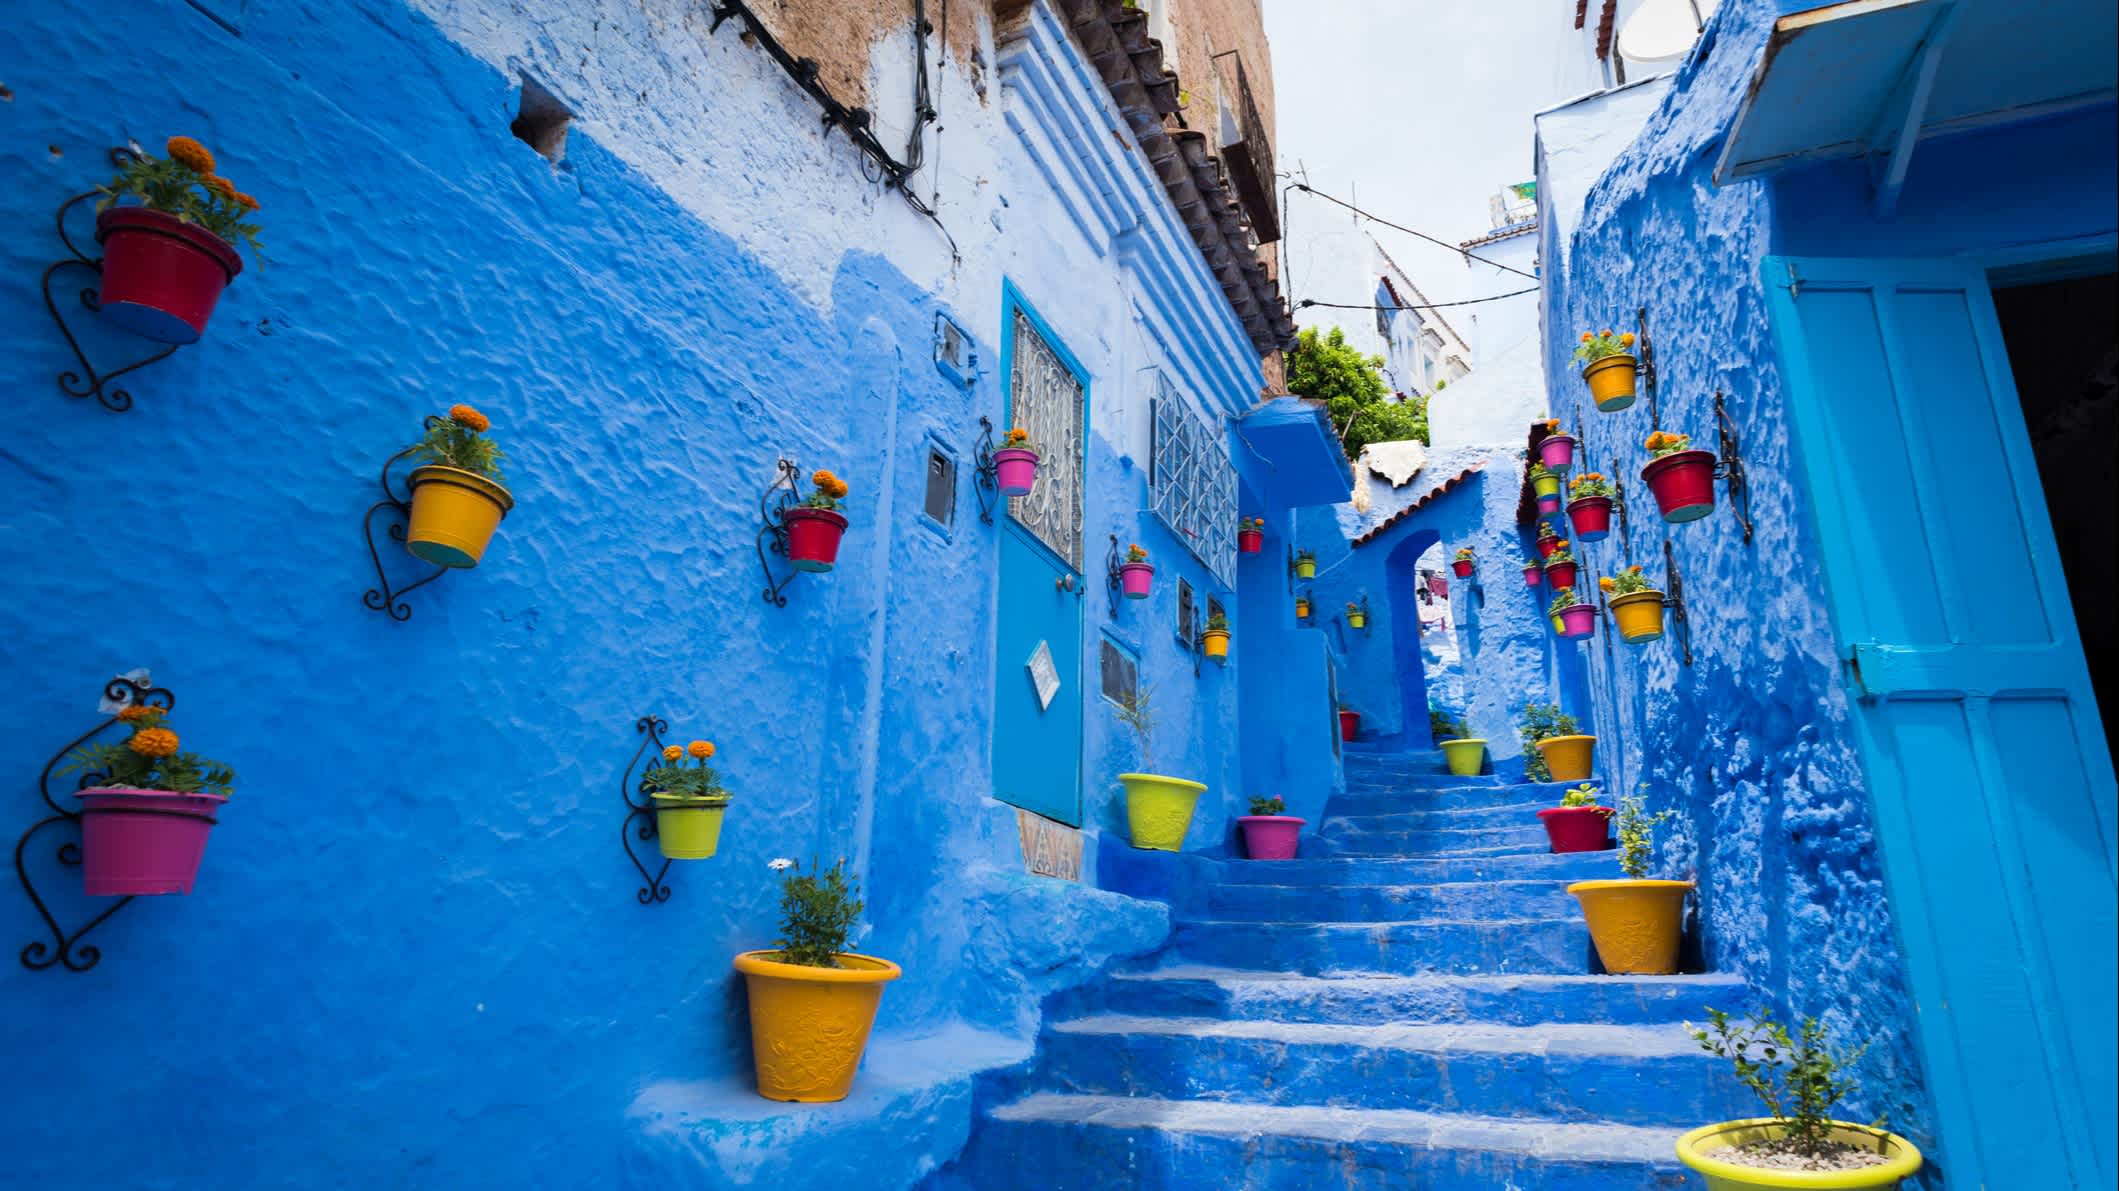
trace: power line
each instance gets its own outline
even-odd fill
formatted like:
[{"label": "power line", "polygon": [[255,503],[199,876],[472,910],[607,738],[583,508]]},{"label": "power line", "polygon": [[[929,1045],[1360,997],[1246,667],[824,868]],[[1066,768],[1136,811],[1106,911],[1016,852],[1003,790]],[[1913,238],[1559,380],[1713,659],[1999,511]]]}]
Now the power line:
[{"label": "power line", "polygon": [[1353,310],[1422,310],[1461,306],[1495,301],[1536,292],[1540,287],[1532,286],[1506,293],[1456,301],[1418,305],[1402,305],[1382,306],[1375,303],[1347,304],[1326,302],[1310,299],[1304,299],[1297,303],[1296,309],[1312,307]]},{"label": "power line", "polygon": [[1469,260],[1473,260],[1533,280],[1539,280],[1536,275],[1478,255],[1449,242],[1377,216],[1351,203],[1315,189],[1303,182],[1290,180],[1289,186],[1340,206],[1375,222],[1445,248]]}]

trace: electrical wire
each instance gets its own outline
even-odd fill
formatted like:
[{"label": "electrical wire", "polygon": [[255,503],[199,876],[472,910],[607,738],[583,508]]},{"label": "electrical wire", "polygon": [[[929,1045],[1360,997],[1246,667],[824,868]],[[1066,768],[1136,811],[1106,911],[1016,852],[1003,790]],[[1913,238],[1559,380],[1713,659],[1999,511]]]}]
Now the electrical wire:
[{"label": "electrical wire", "polygon": [[1374,303],[1350,304],[1325,302],[1312,299],[1304,299],[1297,303],[1296,309],[1316,307],[1351,310],[1421,310],[1463,306],[1501,300],[1536,292],[1540,287],[1532,286],[1510,292],[1456,301],[1415,305],[1398,305],[1384,306]]},{"label": "electrical wire", "polygon": [[1292,180],[1291,175],[1281,175],[1290,178],[1288,186],[1333,203],[1373,221],[1450,250],[1469,261],[1474,261],[1533,280],[1538,280],[1537,275],[1481,256],[1441,239],[1377,216],[1349,202],[1315,189],[1304,182]]}]

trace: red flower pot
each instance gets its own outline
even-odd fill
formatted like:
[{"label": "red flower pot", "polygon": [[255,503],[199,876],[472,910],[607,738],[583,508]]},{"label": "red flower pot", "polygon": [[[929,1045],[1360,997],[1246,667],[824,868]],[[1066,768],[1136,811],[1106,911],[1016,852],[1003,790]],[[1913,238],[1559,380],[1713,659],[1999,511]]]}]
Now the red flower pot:
[{"label": "red flower pot", "polygon": [[1540,461],[1547,470],[1558,473],[1568,471],[1571,467],[1577,441],[1572,435],[1554,434],[1543,438],[1539,444]]},{"label": "red flower pot", "polygon": [[1609,536],[1613,504],[1611,498],[1598,496],[1577,499],[1566,506],[1576,537],[1583,541],[1599,541]]},{"label": "red flower pot", "polygon": [[833,510],[798,506],[787,510],[782,514],[788,537],[787,548],[791,564],[797,571],[824,572],[832,570],[843,534],[849,523],[844,516]]},{"label": "red flower pot", "polygon": [[1025,496],[1033,490],[1040,455],[1026,448],[1007,448],[993,452],[992,459],[995,467],[997,488],[1002,496],[1011,498]]},{"label": "red flower pot", "polygon": [[1596,606],[1588,604],[1575,604],[1559,612],[1563,627],[1562,636],[1572,639],[1585,638],[1593,635],[1597,613]]},{"label": "red flower pot", "polygon": [[219,807],[228,799],[212,793],[188,793],[120,787],[93,787],[77,793],[83,804],[81,821],[84,888],[89,896],[190,894]]},{"label": "red flower pot", "polygon": [[1549,557],[1558,547],[1562,539],[1556,536],[1549,538],[1541,538],[1537,540],[1536,546],[1541,557]]},{"label": "red flower pot", "polygon": [[1339,710],[1338,716],[1342,740],[1348,742],[1354,741],[1358,733],[1360,721],[1360,713],[1348,710]]},{"label": "red flower pot", "polygon": [[1542,581],[1542,567],[1537,564],[1530,564],[1525,566],[1523,571],[1527,587],[1537,587]]},{"label": "red flower pot", "polygon": [[1306,820],[1293,816],[1267,815],[1263,816],[1239,816],[1238,821],[1242,831],[1247,856],[1254,860],[1290,860],[1296,857],[1299,833]]},{"label": "red flower pot", "polygon": [[1578,564],[1572,561],[1557,563],[1549,563],[1545,568],[1545,577],[1554,589],[1574,586],[1577,575]]},{"label": "red flower pot", "polygon": [[1475,561],[1469,561],[1455,560],[1452,564],[1455,575],[1461,578],[1471,576],[1475,568]]},{"label": "red flower pot", "polygon": [[1259,530],[1240,530],[1237,536],[1240,552],[1247,554],[1256,554],[1262,552],[1263,532]]},{"label": "red flower pot", "polygon": [[1145,599],[1150,595],[1154,570],[1153,565],[1146,563],[1126,563],[1121,568],[1121,585],[1124,596],[1129,599]]},{"label": "red flower pot", "polygon": [[1641,472],[1642,478],[1651,488],[1664,520],[1671,523],[1684,523],[1704,517],[1713,511],[1715,496],[1714,488],[1716,457],[1712,452],[1696,449],[1679,452],[1650,461]]},{"label": "red flower pot", "polygon": [[243,262],[232,246],[216,235],[159,211],[137,206],[113,206],[98,215],[96,239],[105,248],[97,304],[104,317],[124,330],[161,343],[188,344],[199,340],[223,290],[242,270]]},{"label": "red flower pot", "polygon": [[1610,808],[1599,806],[1557,807],[1539,810],[1537,814],[1548,833],[1552,851],[1556,853],[1567,853],[1605,850],[1610,847],[1609,830]]}]

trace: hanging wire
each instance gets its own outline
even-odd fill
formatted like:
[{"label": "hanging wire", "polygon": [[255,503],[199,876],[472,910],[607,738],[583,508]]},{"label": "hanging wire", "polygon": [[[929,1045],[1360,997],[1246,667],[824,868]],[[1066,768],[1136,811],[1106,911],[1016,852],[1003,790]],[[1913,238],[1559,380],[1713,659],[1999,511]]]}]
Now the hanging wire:
[{"label": "hanging wire", "polygon": [[1340,206],[1375,222],[1447,249],[1470,261],[1476,261],[1533,280],[1539,280],[1537,275],[1478,255],[1452,243],[1377,216],[1352,203],[1317,190],[1305,182],[1293,180],[1291,175],[1285,175],[1289,180],[1289,188],[1300,190]]},{"label": "hanging wire", "polygon": [[1394,305],[1386,306],[1375,303],[1350,304],[1326,302],[1305,298],[1296,304],[1296,309],[1315,307],[1352,310],[1421,310],[1463,306],[1501,300],[1536,292],[1540,287],[1532,286],[1510,292],[1465,300],[1417,305]]}]

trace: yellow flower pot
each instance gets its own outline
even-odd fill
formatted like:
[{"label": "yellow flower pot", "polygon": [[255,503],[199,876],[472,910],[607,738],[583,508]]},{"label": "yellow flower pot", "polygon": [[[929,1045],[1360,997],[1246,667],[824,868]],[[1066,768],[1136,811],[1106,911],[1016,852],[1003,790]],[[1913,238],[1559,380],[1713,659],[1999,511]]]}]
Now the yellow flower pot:
[{"label": "yellow flower pot", "polygon": [[1628,643],[1640,643],[1660,639],[1664,634],[1664,593],[1656,590],[1644,590],[1612,598],[1609,605],[1622,640]]},{"label": "yellow flower pot", "polygon": [[1548,738],[1537,742],[1536,746],[1544,760],[1552,781],[1584,782],[1591,777],[1596,737],[1589,735],[1568,735]]},{"label": "yellow flower pot", "polygon": [[416,468],[408,477],[412,505],[406,541],[409,552],[425,561],[449,568],[468,568],[477,566],[501,520],[514,504],[507,488],[477,473],[438,464]]},{"label": "yellow flower pot", "polygon": [[1630,406],[1635,401],[1637,360],[1630,354],[1619,354],[1595,361],[1584,368],[1583,375],[1600,412],[1616,412]]},{"label": "yellow flower pot", "polygon": [[1367,614],[1359,612],[1350,612],[1347,617],[1348,626],[1355,630],[1361,630],[1365,628]]},{"label": "yellow flower pot", "polygon": [[822,968],[779,962],[777,950],[740,952],[733,966],[746,977],[758,1092],[766,1099],[812,1103],[844,1100],[850,1090],[872,1027],[884,984],[902,975],[900,967],[889,961],[848,952],[835,956],[842,967]]},{"label": "yellow flower pot", "polygon": [[675,860],[707,859],[716,854],[728,798],[691,798],[657,793],[651,796],[656,808],[656,833],[659,848],[665,858]]},{"label": "yellow flower pot", "polygon": [[1580,903],[1600,960],[1608,973],[1616,975],[1667,975],[1676,973],[1685,898],[1695,886],[1691,881],[1629,879],[1577,881],[1566,888]]},{"label": "yellow flower pot", "polygon": [[1564,635],[1565,630],[1565,626],[1559,615],[1555,614],[1548,617],[1555,635]]},{"label": "yellow flower pot", "polygon": [[1448,770],[1454,776],[1478,776],[1484,769],[1486,742],[1484,738],[1465,738],[1438,742],[1438,746],[1444,754]]},{"label": "yellow flower pot", "polygon": [[1151,774],[1127,773],[1118,776],[1125,789],[1131,843],[1133,847],[1146,850],[1181,851],[1199,795],[1207,789],[1203,783]]},{"label": "yellow flower pot", "polygon": [[[1718,1152],[1738,1146],[1777,1138],[1786,1132],[1786,1123],[1771,1117],[1728,1121],[1697,1128],[1681,1136],[1676,1145],[1677,1157],[1687,1166],[1703,1175],[1709,1191],[1758,1191],[1762,1189],[1808,1188],[1817,1189],[1891,1189],[1918,1171],[1924,1163],[1922,1153],[1907,1138],[1887,1133],[1880,1144],[1887,1161],[1878,1165],[1843,1171],[1804,1171],[1765,1169],[1722,1160]],[[1878,1148],[1876,1132],[1850,1123],[1834,1121],[1830,1139],[1866,1148]]]},{"label": "yellow flower pot", "polygon": [[1296,565],[1296,576],[1301,579],[1313,579],[1316,574],[1316,563],[1314,558],[1298,558]]},{"label": "yellow flower pot", "polygon": [[1203,633],[1203,649],[1206,657],[1225,664],[1229,646],[1229,632],[1225,630],[1209,629]]}]

